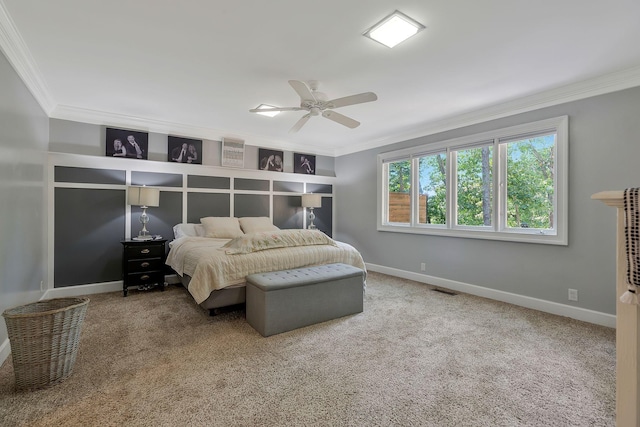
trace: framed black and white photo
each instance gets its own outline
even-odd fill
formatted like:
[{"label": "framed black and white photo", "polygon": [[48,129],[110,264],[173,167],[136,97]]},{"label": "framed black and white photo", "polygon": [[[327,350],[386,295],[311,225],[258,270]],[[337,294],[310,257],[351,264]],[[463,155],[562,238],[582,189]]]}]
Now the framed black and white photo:
[{"label": "framed black and white photo", "polygon": [[244,141],[235,139],[227,138],[223,138],[222,143],[221,166],[227,167],[231,167],[244,168]]},{"label": "framed black and white photo", "polygon": [[258,168],[261,170],[277,171],[282,172],[283,170],[283,151],[279,151],[260,148],[259,151],[259,161]]},{"label": "framed black and white photo", "polygon": [[106,128],[106,156],[115,157],[121,157],[148,160],[148,133],[112,128]]},{"label": "framed black and white photo", "polygon": [[294,153],[294,173],[306,174],[310,174],[315,175],[316,163],[316,156],[304,154]]},{"label": "framed black and white photo", "polygon": [[167,153],[169,162],[196,164],[202,164],[202,140],[198,140],[168,135],[168,149]]}]

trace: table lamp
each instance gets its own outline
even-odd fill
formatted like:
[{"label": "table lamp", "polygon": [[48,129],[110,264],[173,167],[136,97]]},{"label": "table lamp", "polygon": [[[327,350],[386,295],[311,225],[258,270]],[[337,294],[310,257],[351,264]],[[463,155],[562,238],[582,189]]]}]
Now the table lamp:
[{"label": "table lamp", "polygon": [[151,240],[152,238],[147,229],[146,226],[149,220],[146,210],[149,207],[159,207],[159,196],[160,192],[159,189],[144,186],[140,187],[132,186],[128,186],[128,204],[134,206],[140,206],[142,209],[142,213],[140,217],[140,221],[143,226],[137,237],[133,237],[132,240]]},{"label": "table lamp", "polygon": [[302,195],[302,207],[309,208],[310,213],[309,214],[309,222],[308,229],[316,229],[316,226],[314,224],[315,215],[313,211],[314,208],[318,208],[322,206],[322,200],[320,194],[306,193]]}]

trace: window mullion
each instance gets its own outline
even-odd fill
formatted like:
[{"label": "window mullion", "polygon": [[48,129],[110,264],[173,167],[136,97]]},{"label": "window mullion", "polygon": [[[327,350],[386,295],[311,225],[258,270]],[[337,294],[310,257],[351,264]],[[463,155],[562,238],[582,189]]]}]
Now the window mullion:
[{"label": "window mullion", "polygon": [[502,212],[503,186],[501,185],[502,181],[502,153],[498,138],[493,139],[494,155],[494,163],[493,167],[494,179],[494,195],[493,204],[494,216],[493,215],[494,222],[494,230],[499,232],[502,228],[502,219],[503,215]]},{"label": "window mullion", "polygon": [[411,210],[410,223],[413,228],[419,223],[419,196],[420,192],[419,185],[419,158],[414,156],[411,160],[411,176],[410,183],[411,181],[410,198]]},{"label": "window mullion", "polygon": [[445,153],[446,159],[446,217],[446,227],[450,229],[454,228],[456,213],[457,194],[456,187],[457,183],[456,174],[456,169],[454,165],[456,164],[456,153],[449,148],[447,148]]},{"label": "window mullion", "polygon": [[498,196],[497,205],[498,216],[497,231],[501,232],[506,229],[507,197],[507,148],[506,144],[500,144],[497,138],[495,142],[498,148],[498,171],[497,175],[498,181],[497,192]]},{"label": "window mullion", "polygon": [[449,149],[446,152],[447,163],[446,172],[447,194],[446,198],[447,202],[447,221],[446,219],[447,228],[455,228],[457,215],[457,169],[457,152]]},{"label": "window mullion", "polygon": [[387,224],[390,222],[389,219],[389,163],[382,163],[382,180],[383,182],[381,190],[382,210],[381,214],[382,216],[382,222]]}]

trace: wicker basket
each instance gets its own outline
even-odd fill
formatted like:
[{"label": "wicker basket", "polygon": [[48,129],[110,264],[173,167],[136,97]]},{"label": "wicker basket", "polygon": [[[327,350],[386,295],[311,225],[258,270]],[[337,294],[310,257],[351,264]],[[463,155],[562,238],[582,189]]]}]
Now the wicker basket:
[{"label": "wicker basket", "polygon": [[85,316],[89,300],[88,298],[56,298],[33,303],[5,310],[3,314],[7,328],[10,343],[17,390],[44,388],[62,381],[71,374],[76,357],[82,323]]}]

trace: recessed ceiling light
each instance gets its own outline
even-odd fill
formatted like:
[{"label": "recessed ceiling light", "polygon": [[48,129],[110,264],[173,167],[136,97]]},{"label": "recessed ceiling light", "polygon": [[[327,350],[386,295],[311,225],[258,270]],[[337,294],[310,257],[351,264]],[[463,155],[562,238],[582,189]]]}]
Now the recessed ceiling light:
[{"label": "recessed ceiling light", "polygon": [[406,15],[397,10],[383,19],[364,33],[363,35],[376,41],[390,48],[392,48],[398,44],[416,34],[426,27]]},{"label": "recessed ceiling light", "polygon": [[[255,114],[265,115],[263,116],[273,117],[279,114],[281,112],[277,111],[270,111],[268,112],[258,112]],[[277,107],[265,104],[261,104],[257,107],[255,108],[260,109],[262,109],[277,108]]]}]

